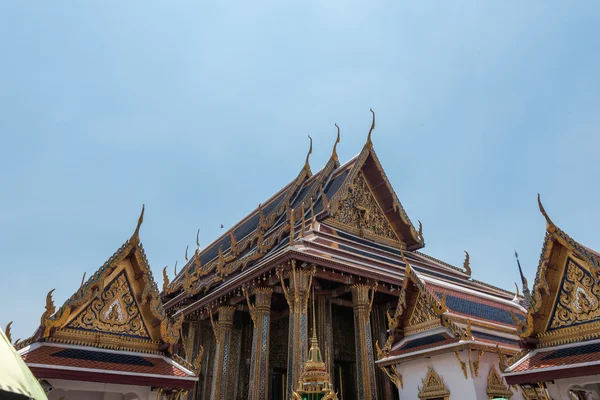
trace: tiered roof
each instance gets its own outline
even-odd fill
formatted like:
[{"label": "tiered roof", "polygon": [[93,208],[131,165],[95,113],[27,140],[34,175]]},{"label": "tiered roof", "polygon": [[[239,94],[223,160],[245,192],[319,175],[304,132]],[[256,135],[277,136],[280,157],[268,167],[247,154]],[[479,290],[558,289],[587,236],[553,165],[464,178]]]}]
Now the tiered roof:
[{"label": "tiered roof", "polygon": [[180,312],[187,315],[204,307],[248,281],[292,257],[307,262],[316,262],[333,270],[373,279],[392,286],[397,285],[403,280],[405,266],[401,256],[402,251],[416,271],[441,291],[454,288],[488,295],[488,304],[466,295],[450,294],[450,303],[466,315],[488,313],[489,317],[512,323],[504,306],[491,307],[494,302],[510,301],[515,295],[504,290],[470,279],[470,269],[460,269],[417,251],[425,245],[421,225],[416,230],[387,178],[371,142],[371,133],[374,128],[374,119],[367,141],[361,152],[343,165],[339,164],[335,146],[332,155],[324,168],[313,175],[307,161],[296,178],[205,249],[197,250],[173,282],[169,282],[165,269],[162,295],[168,312]]},{"label": "tiered roof", "polygon": [[19,353],[37,377],[77,380],[111,383],[122,383],[182,389],[191,389],[197,380],[200,359],[188,362],[174,355],[180,336],[183,317],[170,321],[165,312],[142,245],[139,240],[139,229],[143,220],[143,209],[138,224],[132,237],[101,267],[57,310],[52,299],[52,290],[47,294],[46,309],[41,318],[40,326],[32,337],[16,345]]},{"label": "tiered roof", "polygon": [[546,220],[546,232],[526,320],[519,324],[519,334],[528,345],[526,349],[510,360],[504,374],[509,384],[531,383],[556,379],[587,375],[596,372],[600,363],[600,254],[580,244],[555,225],[546,212],[538,196],[539,207]]}]

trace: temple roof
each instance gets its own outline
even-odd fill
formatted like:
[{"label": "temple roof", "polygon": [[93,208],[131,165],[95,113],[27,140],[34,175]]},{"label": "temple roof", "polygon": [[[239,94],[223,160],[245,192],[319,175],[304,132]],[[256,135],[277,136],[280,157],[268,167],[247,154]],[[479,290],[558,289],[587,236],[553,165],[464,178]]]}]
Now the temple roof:
[{"label": "temple roof", "polygon": [[[293,246],[297,236],[302,235],[308,222],[314,220],[345,228],[374,242],[405,250],[416,250],[424,246],[421,230],[417,231],[408,217],[385,175],[369,138],[360,154],[343,165],[339,164],[335,150],[323,169],[312,175],[307,162],[295,179],[205,249],[198,249],[173,281],[169,282],[165,269],[163,293],[166,308],[171,308],[186,298],[210,291],[244,271],[253,268],[263,260],[284,249]],[[348,202],[359,203],[357,214],[349,215]]]},{"label": "temple roof", "polygon": [[[178,344],[183,320],[182,316],[174,320],[168,318],[163,308],[158,289],[139,239],[139,229],[143,220],[143,209],[135,233],[86,281],[74,293],[57,311],[52,298],[53,289],[47,294],[45,311],[41,317],[40,326],[32,337],[16,345],[28,364],[34,363],[37,368],[48,368],[63,369],[68,366],[82,368],[103,370],[113,366],[115,371],[121,371],[121,361],[127,358],[123,352],[154,354],[161,360],[167,359],[178,372],[186,370],[181,363],[186,365],[188,370],[198,371],[193,364],[200,361],[171,360]],[[45,367],[39,365],[38,355],[44,359]],[[59,352],[58,347],[72,349]],[[102,359],[93,359],[97,355],[106,357]],[[153,373],[155,368],[144,373]],[[182,373],[189,378],[187,372]]]},{"label": "temple roof", "polygon": [[[584,349],[589,353],[583,361],[587,362],[593,360],[600,362],[600,353],[594,350],[598,346],[588,341],[600,338],[600,262],[599,254],[574,240],[551,221],[538,196],[539,209],[546,220],[546,232],[532,293],[532,300],[527,311],[526,321],[518,323],[519,333],[533,351],[525,351],[510,360],[510,367],[506,370],[512,374],[538,373],[545,368],[564,368],[567,364],[579,364],[583,359],[565,355]],[[572,350],[549,354],[552,349],[561,349],[563,345]]]}]

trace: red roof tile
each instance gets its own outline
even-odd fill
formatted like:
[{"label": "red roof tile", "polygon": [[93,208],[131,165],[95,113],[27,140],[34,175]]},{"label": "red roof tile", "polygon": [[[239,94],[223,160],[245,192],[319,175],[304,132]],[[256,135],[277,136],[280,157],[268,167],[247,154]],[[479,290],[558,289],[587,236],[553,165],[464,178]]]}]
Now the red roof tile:
[{"label": "red roof tile", "polygon": [[[42,345],[22,355],[23,360],[29,365],[34,364],[41,364],[51,366],[71,367],[76,368],[105,370],[107,371],[137,373],[144,374],[161,375],[167,378],[191,377],[191,375],[174,365],[170,363],[162,357],[152,357],[145,355],[125,352],[115,351],[110,352],[104,351],[81,349],[75,349],[71,347],[49,346]],[[76,354],[67,352],[64,350],[77,350]],[[102,361],[99,361],[99,355],[105,356]]]}]

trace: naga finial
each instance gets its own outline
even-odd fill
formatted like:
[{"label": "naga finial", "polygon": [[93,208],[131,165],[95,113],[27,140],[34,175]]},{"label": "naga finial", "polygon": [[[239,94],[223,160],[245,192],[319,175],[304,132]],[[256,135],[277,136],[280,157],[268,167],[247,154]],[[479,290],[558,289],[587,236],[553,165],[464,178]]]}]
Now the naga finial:
[{"label": "naga finial", "polygon": [[9,342],[10,343],[12,343],[11,330],[11,326],[13,322],[14,321],[10,321],[7,325],[5,329],[5,335],[6,335]]},{"label": "naga finial", "polygon": [[375,114],[373,110],[371,108],[370,110],[372,114],[372,124],[369,131],[368,135],[367,142],[366,144],[370,147],[372,146],[372,142],[371,137],[372,132],[375,128]]},{"label": "naga finial", "polygon": [[133,235],[132,234],[132,239],[135,240],[139,241],[139,231],[142,224],[145,210],[145,206],[143,203],[141,213],[139,217],[137,225]]},{"label": "naga finial", "polygon": [[421,241],[423,241],[423,228],[422,224],[420,220],[418,220],[419,226],[418,232],[418,236]]},{"label": "naga finial", "polygon": [[200,229],[198,229],[196,239],[197,248],[200,249],[199,235]]},{"label": "naga finial", "polygon": [[519,290],[518,286],[516,282],[514,282],[515,288],[516,290],[515,295],[515,299],[518,299],[519,295]]},{"label": "naga finial", "polygon": [[545,217],[547,224],[547,228],[550,232],[554,231],[556,227],[546,212],[542,204],[540,195],[538,192],[538,204],[540,211],[543,215]]},{"label": "naga finial", "polygon": [[468,252],[467,251],[463,251],[465,252],[465,259],[463,263],[463,267],[467,275],[471,276],[472,270],[471,272],[470,261],[470,256]]},{"label": "naga finial", "polygon": [[163,270],[163,292],[167,293],[168,292],[169,282],[170,284],[169,278],[167,272],[167,266],[165,266]]},{"label": "naga finial", "polygon": [[81,282],[80,287],[80,288],[83,287],[83,286],[85,282],[86,272],[84,271]]},{"label": "naga finial", "polygon": [[185,260],[186,262],[189,261],[188,255],[188,251],[189,245],[186,246],[185,255]]},{"label": "naga finial", "polygon": [[41,324],[45,326],[45,320],[51,317],[54,313],[56,309],[55,308],[53,300],[52,295],[55,290],[56,289],[51,289],[48,293],[46,297],[46,304],[44,313],[42,315],[41,320]]},{"label": "naga finial", "polygon": [[309,160],[310,156],[312,153],[312,138],[309,134],[308,136],[310,140],[310,145],[308,153],[306,157],[305,164],[305,168],[307,171],[310,170]]},{"label": "naga finial", "polygon": [[334,159],[336,161],[340,160],[338,159],[337,150],[336,152],[337,145],[340,141],[340,127],[335,122],[335,126],[337,129],[337,138],[334,144],[333,150],[332,153],[332,159]]},{"label": "naga finial", "polygon": [[177,277],[177,263],[178,263],[176,260],[174,267],[174,276]]}]

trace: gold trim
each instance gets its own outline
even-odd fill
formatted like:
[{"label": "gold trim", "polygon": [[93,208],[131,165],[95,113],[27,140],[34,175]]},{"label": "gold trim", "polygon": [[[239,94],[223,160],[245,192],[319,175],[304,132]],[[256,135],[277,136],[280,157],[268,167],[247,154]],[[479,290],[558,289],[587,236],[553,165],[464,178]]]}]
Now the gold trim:
[{"label": "gold trim", "polygon": [[466,363],[462,361],[458,353],[458,351],[454,351],[454,354],[459,363],[465,379],[466,380],[468,379],[468,375],[466,365]]}]

